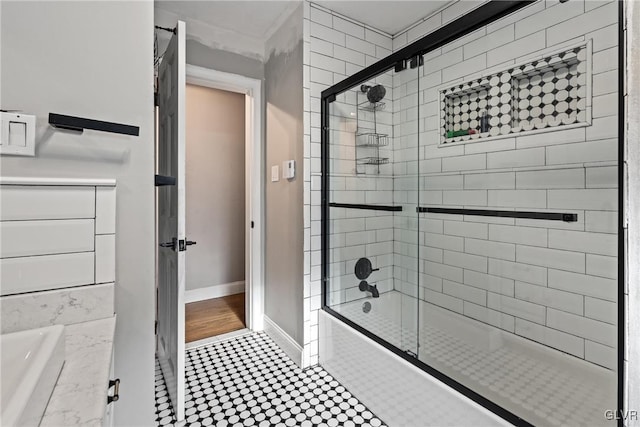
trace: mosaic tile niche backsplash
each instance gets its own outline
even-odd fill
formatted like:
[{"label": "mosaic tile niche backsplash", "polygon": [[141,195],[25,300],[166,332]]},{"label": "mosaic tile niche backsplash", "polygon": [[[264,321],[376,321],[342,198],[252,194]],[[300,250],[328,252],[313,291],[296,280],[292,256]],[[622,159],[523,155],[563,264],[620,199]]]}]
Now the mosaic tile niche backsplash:
[{"label": "mosaic tile niche backsplash", "polygon": [[591,57],[591,41],[580,45],[485,76],[440,90],[441,120],[441,144],[512,135],[516,133],[543,131],[560,126],[577,125],[586,125],[591,123],[590,68]]}]

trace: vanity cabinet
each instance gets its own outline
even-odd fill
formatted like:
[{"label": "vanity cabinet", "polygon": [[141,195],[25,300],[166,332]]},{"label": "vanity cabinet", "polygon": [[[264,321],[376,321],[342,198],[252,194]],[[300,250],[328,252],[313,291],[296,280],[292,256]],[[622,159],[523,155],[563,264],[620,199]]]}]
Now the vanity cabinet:
[{"label": "vanity cabinet", "polygon": [[107,404],[107,396],[114,394],[116,387],[108,388],[109,381],[114,378],[114,352],[113,347],[116,321],[114,295],[116,283],[116,181],[111,179],[42,178],[0,177],[0,233],[2,240],[0,251],[0,327],[2,334],[60,324],[65,326],[65,361],[40,422],[40,427],[59,426],[112,426],[117,400]]}]

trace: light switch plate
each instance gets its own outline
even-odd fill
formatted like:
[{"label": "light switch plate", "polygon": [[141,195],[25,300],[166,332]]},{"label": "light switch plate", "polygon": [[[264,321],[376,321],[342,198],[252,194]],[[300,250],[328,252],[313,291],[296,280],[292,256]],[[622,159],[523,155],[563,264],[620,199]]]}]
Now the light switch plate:
[{"label": "light switch plate", "polygon": [[273,165],[271,169],[271,181],[274,182],[278,182],[279,180],[279,166],[277,165]]},{"label": "light switch plate", "polygon": [[0,155],[7,155],[35,156],[35,116],[20,113],[0,112]]}]

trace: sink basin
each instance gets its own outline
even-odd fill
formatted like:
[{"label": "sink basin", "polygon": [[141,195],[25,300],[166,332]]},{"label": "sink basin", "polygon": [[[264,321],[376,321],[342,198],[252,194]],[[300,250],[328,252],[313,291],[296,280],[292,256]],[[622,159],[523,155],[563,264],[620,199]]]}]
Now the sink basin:
[{"label": "sink basin", "polygon": [[0,426],[38,426],[64,363],[65,352],[64,341],[64,326],[60,325],[47,327],[0,335],[0,381],[1,385],[0,406]]}]

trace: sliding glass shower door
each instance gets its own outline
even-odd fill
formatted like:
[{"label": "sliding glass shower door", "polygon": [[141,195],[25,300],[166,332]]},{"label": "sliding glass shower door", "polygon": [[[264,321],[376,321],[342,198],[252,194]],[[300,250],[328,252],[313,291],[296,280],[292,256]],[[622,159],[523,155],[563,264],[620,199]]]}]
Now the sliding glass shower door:
[{"label": "sliding glass shower door", "polygon": [[[593,131],[594,122],[616,121],[616,108],[606,109],[604,96],[593,97],[594,68],[593,43],[588,37],[575,42],[515,56],[499,49],[488,53],[477,43],[462,48],[458,40],[425,55],[419,74],[419,225],[419,359],[471,390],[535,425],[606,425],[605,411],[616,406],[617,302],[617,130],[605,130],[606,136]],[[602,120],[593,117],[592,105],[600,105]],[[613,14],[605,19],[616,22]]]},{"label": "sliding glass shower door", "polygon": [[[323,309],[507,420],[520,425],[613,425],[604,415],[617,407],[619,336],[618,184],[617,5],[601,3],[587,14],[597,13],[600,31],[588,32],[575,25],[571,40],[560,40],[558,28],[542,30],[514,41],[519,23],[506,16],[485,25],[475,25],[462,37],[447,44],[439,31],[404,48],[363,71],[361,80],[353,76],[323,92],[323,177],[312,175],[312,189],[322,179],[323,193],[322,230],[316,229],[313,209],[311,231],[323,239],[323,263],[312,255],[310,269],[323,268]],[[479,8],[477,17],[487,19],[479,9],[502,8],[501,2],[492,2]],[[544,4],[543,10],[566,8],[570,3]],[[372,368],[365,364],[353,367],[354,375]],[[502,46],[493,35],[496,31],[506,37]]]},{"label": "sliding glass shower door", "polygon": [[[417,353],[418,240],[417,201],[417,163],[414,156],[418,146],[417,90],[409,85],[417,85],[418,69],[414,68],[400,73],[390,70],[338,94],[328,107],[329,119],[327,176],[324,183],[329,189],[325,215],[328,220],[328,280],[326,284],[326,306],[353,325],[373,333],[382,340],[412,355]],[[411,106],[412,112],[407,115],[406,106]],[[405,160],[397,162],[396,155]],[[414,75],[409,84],[408,75]]]}]

